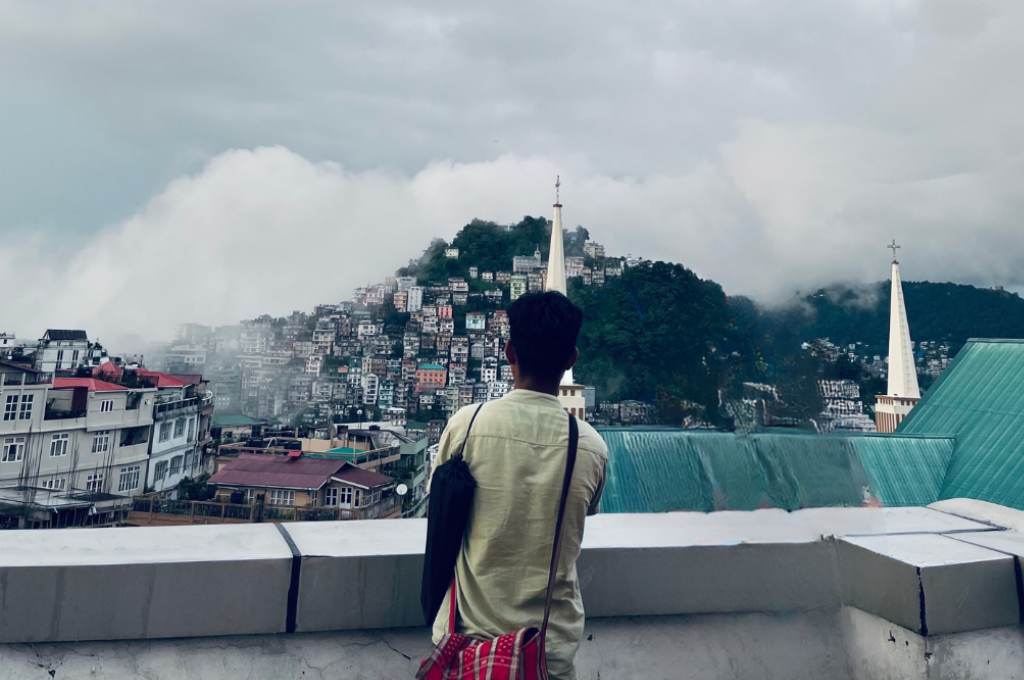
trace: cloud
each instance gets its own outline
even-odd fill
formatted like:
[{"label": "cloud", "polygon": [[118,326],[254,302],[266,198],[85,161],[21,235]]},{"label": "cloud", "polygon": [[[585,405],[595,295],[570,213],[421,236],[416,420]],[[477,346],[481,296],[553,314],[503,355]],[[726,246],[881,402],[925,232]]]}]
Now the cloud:
[{"label": "cloud", "polygon": [[[549,214],[553,175],[562,174],[566,224],[583,224],[614,253],[680,261],[723,284],[728,292],[750,294],[767,301],[787,299],[796,284],[821,285],[837,280],[879,280],[888,272],[883,246],[888,224],[899,223],[898,236],[916,245],[908,256],[910,277],[1024,283],[1019,271],[992,265],[1024,260],[1024,243],[1001,227],[976,223],[975,238],[965,239],[955,223],[984,213],[971,198],[1003,187],[1007,194],[987,201],[997,211],[1014,204],[1010,178],[961,176],[921,181],[913,171],[901,180],[906,154],[891,154],[891,162],[863,163],[859,150],[883,150],[894,141],[843,129],[782,130],[752,122],[710,163],[685,174],[632,178],[603,175],[583,162],[507,156],[479,163],[434,162],[412,176],[380,171],[351,172],[335,162],[313,162],[281,146],[234,150],[215,156],[200,172],[173,180],[133,216],[94,235],[73,250],[44,235],[0,245],[0,289],[20,292],[6,298],[5,320],[30,334],[49,326],[82,326],[99,335],[138,333],[151,338],[168,337],[179,322],[228,323],[265,313],[280,314],[346,298],[354,287],[383,279],[438,237],[449,238],[474,216],[512,223],[526,214]],[[1001,251],[992,254],[987,243],[1003,238]]]},{"label": "cloud", "polygon": [[0,26],[0,78],[5,84],[5,106],[0,109],[0,326],[30,335],[51,325],[84,325],[94,333],[167,334],[178,321],[227,322],[266,311],[280,313],[347,296],[351,288],[386,275],[437,236],[448,238],[473,217],[509,222],[549,211],[552,175],[563,175],[566,222],[585,225],[614,252],[678,260],[736,292],[773,302],[834,281],[870,282],[887,276],[887,241],[900,240],[905,277],[1024,288],[1022,165],[1024,161],[1024,91],[1011,86],[1024,56],[1024,4],[1009,2],[805,0],[754,7],[744,0],[703,3],[590,3],[586,8],[537,0],[499,6],[457,1],[438,7],[409,2],[377,3],[357,9],[311,0],[298,9],[279,2],[140,2],[93,6],[70,2],[9,2]]}]

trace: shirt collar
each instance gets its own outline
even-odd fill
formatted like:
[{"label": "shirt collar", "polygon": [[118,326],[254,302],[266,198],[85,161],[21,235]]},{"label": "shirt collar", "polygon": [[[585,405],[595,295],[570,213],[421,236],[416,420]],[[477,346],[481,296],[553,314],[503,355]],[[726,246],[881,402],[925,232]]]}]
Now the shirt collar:
[{"label": "shirt collar", "polygon": [[515,388],[508,392],[503,398],[519,401],[531,401],[537,403],[542,403],[546,402],[561,408],[561,403],[556,396],[546,393],[520,388]]}]

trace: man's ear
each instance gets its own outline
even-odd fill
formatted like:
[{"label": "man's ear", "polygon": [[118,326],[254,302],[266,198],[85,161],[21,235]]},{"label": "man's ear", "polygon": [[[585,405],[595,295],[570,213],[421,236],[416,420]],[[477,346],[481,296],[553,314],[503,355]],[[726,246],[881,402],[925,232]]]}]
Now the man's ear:
[{"label": "man's ear", "polygon": [[574,347],[573,352],[566,364],[564,370],[568,370],[574,366],[577,361],[579,357],[579,352],[578,347]]},{"label": "man's ear", "polygon": [[510,340],[505,342],[504,352],[508,363],[514,365],[518,363],[516,354],[515,349]]}]

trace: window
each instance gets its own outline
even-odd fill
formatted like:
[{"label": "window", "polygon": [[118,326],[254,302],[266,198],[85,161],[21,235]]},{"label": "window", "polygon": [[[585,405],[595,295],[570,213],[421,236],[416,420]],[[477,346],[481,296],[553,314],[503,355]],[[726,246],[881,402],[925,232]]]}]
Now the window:
[{"label": "window", "polygon": [[167,469],[168,465],[167,461],[161,461],[156,464],[154,472],[154,480],[157,481],[161,480],[165,478],[167,474]]},{"label": "window", "polygon": [[52,435],[50,444],[49,455],[52,457],[66,456],[68,451],[69,433],[58,433]]},{"label": "window", "polygon": [[340,487],[340,505],[344,507],[351,507],[352,501],[352,495],[353,489],[349,487]]},{"label": "window", "polygon": [[185,418],[180,418],[175,421],[174,434],[173,436],[176,438],[182,436],[185,430]]},{"label": "window", "polygon": [[95,433],[92,446],[92,453],[104,453],[110,450],[110,443],[111,435],[110,431],[100,431]]},{"label": "window", "polygon": [[174,456],[171,461],[169,475],[172,476],[180,474],[182,469],[183,456]]},{"label": "window", "polygon": [[5,421],[12,421],[16,419],[18,405],[19,399],[19,395],[6,395],[3,419]]},{"label": "window", "polygon": [[133,491],[138,488],[140,479],[140,465],[126,467],[121,469],[118,490],[121,492],[126,492]]},{"label": "window", "polygon": [[101,412],[109,412],[113,411],[114,405],[114,400],[110,399],[101,400],[100,409]]},{"label": "window", "polygon": [[53,479],[43,480],[40,484],[41,488],[52,490],[64,490],[65,486],[65,478],[55,478]]},{"label": "window", "polygon": [[79,355],[80,351],[78,350],[74,350],[72,355],[72,359],[73,365],[77,366],[79,358]]},{"label": "window", "polygon": [[294,505],[295,494],[294,490],[272,489],[270,503],[271,505],[292,506]]},{"label": "window", "polygon": [[7,462],[17,462],[22,460],[24,456],[25,441],[25,437],[8,437],[3,440],[3,445],[2,454],[0,454],[0,463]]},{"label": "window", "polygon": [[172,423],[170,421],[166,421],[161,423],[159,433],[159,441],[161,442],[166,441],[170,438],[171,434]]},{"label": "window", "polygon": [[190,418],[188,421],[188,430],[187,441],[194,441],[195,429],[195,420]]},{"label": "window", "polygon": [[58,350],[56,360],[56,368],[60,369],[63,361],[64,354],[64,350]]},{"label": "window", "polygon": [[363,491],[358,489],[354,491],[354,501],[353,506],[357,508],[364,506],[363,499]]},{"label": "window", "polygon": [[21,396],[21,402],[19,418],[22,420],[31,420],[32,409],[35,395],[27,394]]},{"label": "window", "polygon": [[191,450],[185,454],[183,468],[186,472],[192,471],[194,454]]},{"label": "window", "polygon": [[332,507],[337,506],[338,502],[338,493],[339,489],[335,487],[325,489],[325,494],[324,505]]},{"label": "window", "polygon": [[86,481],[86,491],[91,492],[98,492],[102,491],[104,476],[104,472],[96,472],[87,476]]}]

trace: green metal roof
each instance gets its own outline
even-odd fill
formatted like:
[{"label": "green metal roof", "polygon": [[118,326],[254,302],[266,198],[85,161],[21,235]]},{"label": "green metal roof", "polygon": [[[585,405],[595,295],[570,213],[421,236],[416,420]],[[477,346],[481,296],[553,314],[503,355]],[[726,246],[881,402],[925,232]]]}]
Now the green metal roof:
[{"label": "green metal roof", "polygon": [[922,505],[937,501],[946,469],[953,454],[953,438],[885,435],[829,435],[765,433],[749,434],[658,428],[605,428],[600,430],[609,448],[607,479],[602,504],[602,512],[635,512],[741,510],[774,507],[792,510],[805,507],[858,506],[868,503],[889,506]]},{"label": "green metal roof", "polygon": [[262,420],[258,420],[242,414],[233,414],[219,413],[215,411],[212,417],[212,427],[240,427],[254,425],[261,425],[266,423]]},{"label": "green metal roof", "polygon": [[941,498],[967,497],[1024,509],[1024,340],[971,339],[967,342],[951,364],[899,427],[898,434],[922,434],[956,436],[956,446],[941,492]]},{"label": "green metal roof", "polygon": [[419,369],[428,370],[444,370],[444,366],[437,363],[420,363],[418,367]]}]

